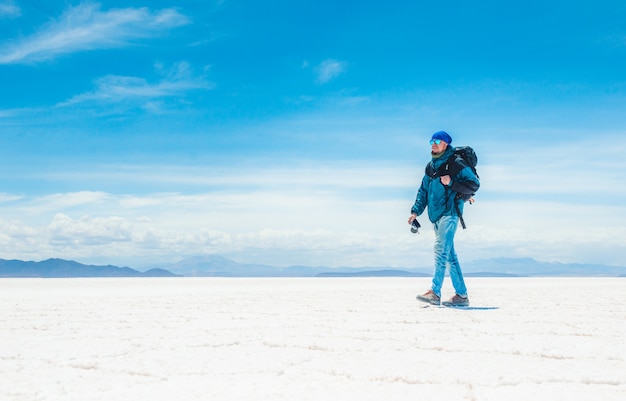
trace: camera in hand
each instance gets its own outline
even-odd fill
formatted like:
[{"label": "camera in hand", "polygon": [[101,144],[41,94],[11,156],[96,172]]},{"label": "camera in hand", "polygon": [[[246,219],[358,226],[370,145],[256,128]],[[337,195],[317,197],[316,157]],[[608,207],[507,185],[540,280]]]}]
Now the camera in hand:
[{"label": "camera in hand", "polygon": [[421,227],[420,223],[416,220],[418,219],[414,219],[411,225],[411,232],[413,233],[417,233],[419,228]]}]

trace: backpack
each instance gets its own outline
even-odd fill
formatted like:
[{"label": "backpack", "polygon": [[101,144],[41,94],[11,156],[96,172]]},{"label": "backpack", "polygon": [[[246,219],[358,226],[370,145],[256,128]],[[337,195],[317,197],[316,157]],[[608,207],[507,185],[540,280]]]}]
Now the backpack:
[{"label": "backpack", "polygon": [[[452,156],[436,170],[433,167],[433,163],[428,163],[425,170],[425,174],[433,178],[446,175],[455,176],[466,166],[471,168],[476,177],[479,177],[476,168],[478,158],[474,150],[469,146],[461,146],[455,148]],[[456,193],[454,203],[463,229],[466,228],[462,215],[456,202],[456,199],[461,199],[463,202],[468,201],[473,204],[473,198],[475,192],[464,194]]]}]

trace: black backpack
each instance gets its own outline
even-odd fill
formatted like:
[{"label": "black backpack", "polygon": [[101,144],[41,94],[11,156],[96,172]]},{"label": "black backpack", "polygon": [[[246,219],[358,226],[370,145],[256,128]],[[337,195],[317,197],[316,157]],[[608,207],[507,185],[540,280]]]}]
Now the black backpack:
[{"label": "black backpack", "polygon": [[[425,170],[425,174],[433,178],[446,175],[455,176],[465,167],[470,167],[475,175],[479,178],[476,168],[478,160],[476,153],[470,146],[461,146],[455,148],[452,156],[436,170],[434,168],[432,162],[428,163]],[[473,204],[473,197],[476,192],[466,193],[460,193],[456,192],[454,205],[455,204],[463,229],[466,228],[462,215],[456,202],[456,199],[460,199],[464,201],[469,201]]]}]

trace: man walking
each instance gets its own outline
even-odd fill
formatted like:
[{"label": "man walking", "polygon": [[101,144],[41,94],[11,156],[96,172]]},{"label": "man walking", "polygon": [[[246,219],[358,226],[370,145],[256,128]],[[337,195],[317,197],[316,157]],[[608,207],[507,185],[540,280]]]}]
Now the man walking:
[{"label": "man walking", "polygon": [[[475,193],[481,183],[472,168],[463,163],[462,159],[451,159],[455,149],[451,146],[452,140],[449,134],[444,131],[434,133],[430,142],[432,159],[428,165],[408,220],[409,225],[428,208],[428,216],[434,227],[435,236],[434,253],[434,270],[431,289],[422,295],[418,295],[417,299],[423,302],[439,305],[441,301],[441,290],[447,266],[450,265],[450,277],[456,293],[450,300],[442,302],[446,306],[469,306],[469,298],[458,259],[454,247],[454,238],[459,219],[462,214],[464,201],[456,196],[458,193],[463,194]],[[451,163],[458,163],[457,167],[451,174],[446,168]]]}]

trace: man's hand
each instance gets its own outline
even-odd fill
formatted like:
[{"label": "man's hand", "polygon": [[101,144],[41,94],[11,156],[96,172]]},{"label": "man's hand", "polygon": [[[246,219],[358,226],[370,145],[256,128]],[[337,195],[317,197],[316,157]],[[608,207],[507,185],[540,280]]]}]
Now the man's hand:
[{"label": "man's hand", "polygon": [[444,186],[448,186],[449,185],[451,181],[451,177],[449,175],[445,175],[440,177],[441,182]]},{"label": "man's hand", "polygon": [[417,218],[417,215],[413,214],[411,214],[408,220],[408,224],[411,225],[413,221]]}]

